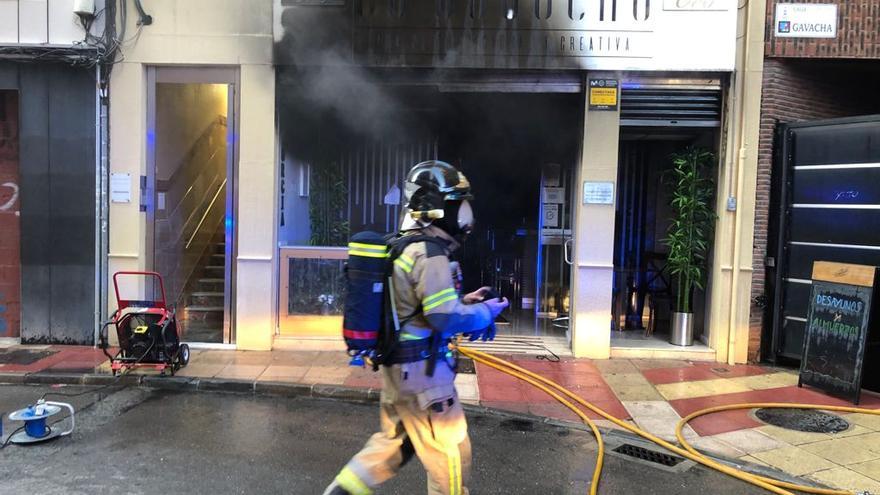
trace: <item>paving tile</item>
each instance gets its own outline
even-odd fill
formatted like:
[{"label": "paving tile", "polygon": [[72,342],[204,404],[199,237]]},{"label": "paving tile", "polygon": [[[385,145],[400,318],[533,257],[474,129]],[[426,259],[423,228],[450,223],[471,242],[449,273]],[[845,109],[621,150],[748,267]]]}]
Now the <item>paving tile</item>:
[{"label": "paving tile", "polygon": [[199,355],[198,359],[198,363],[213,364],[230,364],[235,358],[236,351],[229,351],[207,350]]},{"label": "paving tile", "polygon": [[789,446],[762,452],[757,452],[750,455],[761,460],[772,466],[794,476],[801,476],[819,471],[837,467],[834,463],[794,446]]},{"label": "paving tile", "polygon": [[836,433],[829,433],[828,435],[830,439],[837,438],[843,438],[861,435],[871,433],[875,431],[857,424],[851,423],[850,428],[844,431]]},{"label": "paving tile", "polygon": [[773,372],[772,370],[761,366],[751,365],[737,365],[733,366],[716,363],[718,364],[706,365],[707,368],[719,377],[724,378],[731,378],[753,376],[768,374]]},{"label": "paving tile", "polygon": [[691,366],[691,362],[680,360],[647,359],[632,359],[631,362],[640,371],[655,369],[672,368],[679,368],[689,366]]},{"label": "paving tile", "polygon": [[292,382],[301,382],[309,368],[304,366],[299,366],[277,365],[273,364],[266,367],[263,373],[258,378],[259,381]]},{"label": "paving tile", "polygon": [[525,395],[522,389],[518,385],[510,386],[483,386],[481,383],[480,388],[480,394],[483,401],[499,402],[522,401],[525,399]]},{"label": "paving tile", "polygon": [[598,360],[593,363],[603,374],[612,373],[638,373],[638,369],[633,364],[630,360],[622,359],[610,359],[606,360]]},{"label": "paving tile", "polygon": [[719,434],[709,437],[717,439],[724,442],[741,451],[748,454],[781,448],[789,445],[779,440],[770,437],[754,430],[747,429],[745,430],[733,431]]},{"label": "paving tile", "polygon": [[319,354],[318,351],[272,351],[272,362],[289,366],[304,366],[309,367],[315,365],[320,365],[317,360]]},{"label": "paving tile", "polygon": [[753,419],[746,410],[734,410],[715,413],[693,419],[688,423],[696,432],[702,436],[709,436],[757,427],[762,424]]},{"label": "paving tile", "polygon": [[880,459],[862,463],[854,464],[846,467],[879,482],[880,480]]},{"label": "paving tile", "polygon": [[880,452],[876,452],[867,447],[861,437],[857,436],[823,441],[803,445],[799,446],[804,450],[829,460],[839,465],[845,465],[865,462],[873,460],[880,459]]},{"label": "paving tile", "polygon": [[803,432],[786,429],[771,425],[767,425],[754,429],[758,432],[766,435],[774,439],[793,445],[802,445],[824,441],[829,439],[828,435],[821,433],[815,433]]},{"label": "paving tile", "polygon": [[240,364],[228,364],[219,372],[214,376],[217,378],[241,379],[246,380],[255,380],[264,373],[267,367],[266,365]]},{"label": "paving tile", "polygon": [[645,377],[640,373],[603,373],[603,378],[606,383],[613,388],[621,386],[648,385],[651,385]]},{"label": "paving tile", "polygon": [[749,388],[735,382],[734,379],[716,379],[693,382],[670,383],[656,386],[659,393],[668,400],[682,399],[743,392],[750,390]]},{"label": "paving tile", "polygon": [[473,385],[467,384],[463,384],[461,385],[456,385],[456,389],[459,397],[463,402],[474,403],[478,403],[480,398],[477,387]]},{"label": "paving tile", "polygon": [[685,437],[691,445],[698,450],[729,458],[738,458],[744,455],[745,452],[733,446],[714,437],[706,437],[696,438],[692,440]]},{"label": "paving tile", "polygon": [[644,370],[641,372],[651,384],[664,384],[691,381],[707,380],[718,379],[718,376],[709,369],[703,366],[686,366],[688,367],[670,368],[664,368]]},{"label": "paving tile", "polygon": [[303,383],[310,384],[322,384],[339,385],[343,384],[352,371],[347,367],[317,366],[311,366],[303,378]]},{"label": "paving tile", "polygon": [[190,377],[200,377],[209,378],[213,377],[222,371],[227,365],[219,363],[191,363],[176,373],[181,376]]},{"label": "paving tile", "polygon": [[729,379],[742,387],[752,390],[758,390],[780,388],[785,387],[796,386],[798,381],[797,375],[785,372],[778,372],[774,373],[732,378]]},{"label": "paving tile", "polygon": [[880,431],[880,415],[860,414],[851,414],[844,417],[850,422],[875,431]]},{"label": "paving tile", "polygon": [[880,482],[844,467],[835,467],[830,469],[819,471],[808,476],[815,481],[841,489],[857,492],[868,491],[872,493],[880,493]]}]

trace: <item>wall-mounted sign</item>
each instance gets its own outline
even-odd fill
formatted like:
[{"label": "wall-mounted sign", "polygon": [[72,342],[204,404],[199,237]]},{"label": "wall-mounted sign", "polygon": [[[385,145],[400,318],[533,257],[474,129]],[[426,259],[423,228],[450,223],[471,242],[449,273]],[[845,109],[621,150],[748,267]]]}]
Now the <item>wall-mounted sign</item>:
[{"label": "wall-mounted sign", "polygon": [[110,192],[111,202],[116,203],[131,203],[131,176],[127,173],[112,173],[110,179]]},{"label": "wall-mounted sign", "polygon": [[590,110],[610,111],[614,111],[618,108],[619,92],[619,88],[618,81],[614,79],[589,79],[589,96],[588,100]]},{"label": "wall-mounted sign", "polygon": [[543,204],[543,215],[542,224],[543,228],[555,228],[559,227],[559,204]]},{"label": "wall-mounted sign", "polygon": [[542,193],[542,202],[547,203],[560,204],[565,203],[565,188],[561,187],[544,187]]},{"label": "wall-mounted sign", "polygon": [[614,182],[584,182],[583,197],[583,204],[614,204]]},{"label": "wall-mounted sign", "polygon": [[810,4],[776,3],[776,17],[774,25],[775,37],[810,38],[835,38],[837,34],[838,10],[837,4]]},{"label": "wall-mounted sign", "polygon": [[724,11],[729,10],[733,0],[663,0],[663,10],[668,11]]},{"label": "wall-mounted sign", "polygon": [[[349,9],[311,0],[273,0],[276,23],[274,27],[276,62],[280,65],[327,65],[352,64],[365,66],[520,69],[731,71],[735,64],[737,4],[734,0],[632,0],[624,1],[586,0],[474,1],[470,0],[412,1],[363,0],[346,3]],[[327,53],[339,54],[328,58]]]}]

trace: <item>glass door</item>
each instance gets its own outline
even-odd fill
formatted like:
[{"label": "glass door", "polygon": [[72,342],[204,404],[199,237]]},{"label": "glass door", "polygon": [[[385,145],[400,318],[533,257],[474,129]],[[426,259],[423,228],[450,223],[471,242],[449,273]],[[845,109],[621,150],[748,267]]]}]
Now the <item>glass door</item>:
[{"label": "glass door", "polygon": [[559,164],[544,164],[542,168],[540,189],[539,238],[536,298],[537,331],[545,335],[565,335],[568,328],[568,319],[570,304],[571,268],[573,253],[571,198],[572,169]]},{"label": "glass door", "polygon": [[164,68],[152,71],[152,120],[148,135],[148,145],[151,150],[146,192],[152,268],[163,277],[169,302],[175,306],[183,341],[208,343],[231,343],[231,293],[234,160],[234,105],[235,85],[224,78],[207,78],[198,70],[164,72]]}]

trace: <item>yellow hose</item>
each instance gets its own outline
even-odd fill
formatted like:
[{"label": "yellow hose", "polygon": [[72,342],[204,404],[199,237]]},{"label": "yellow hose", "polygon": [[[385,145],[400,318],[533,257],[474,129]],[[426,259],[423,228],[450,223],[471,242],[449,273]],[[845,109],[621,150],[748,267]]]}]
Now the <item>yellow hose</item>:
[{"label": "yellow hose", "polygon": [[[780,495],[795,495],[787,489],[823,495],[853,495],[850,491],[822,489],[788,483],[748,473],[719,463],[699,453],[684,441],[681,431],[686,422],[702,415],[724,410],[760,407],[767,407],[767,404],[740,404],[717,407],[695,412],[680,421],[676,430],[676,436],[685,447],[683,449],[649,433],[616,418],[588,402],[576,394],[556,383],[537,374],[502,359],[476,350],[459,347],[459,351],[467,357],[503,372],[524,380],[546,392],[571,409],[589,424],[597,438],[599,445],[599,457],[592,481],[590,494],[595,494],[601,474],[602,457],[604,453],[602,441],[594,424],[573,404],[562,399],[546,387],[551,387],[580,404],[624,429],[651,441],[681,456],[746,482]],[[848,407],[807,405],[803,404],[771,404],[770,407],[806,408],[874,414],[880,415],[880,411]]]}]

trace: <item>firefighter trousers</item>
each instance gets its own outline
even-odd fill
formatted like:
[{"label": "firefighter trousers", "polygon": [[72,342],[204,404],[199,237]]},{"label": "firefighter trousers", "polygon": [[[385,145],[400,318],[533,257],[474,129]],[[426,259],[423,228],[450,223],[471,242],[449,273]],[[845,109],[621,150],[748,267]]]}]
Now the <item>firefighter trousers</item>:
[{"label": "firefighter trousers", "polygon": [[354,495],[370,494],[373,489],[397,474],[400,468],[412,458],[413,454],[417,455],[427,471],[429,495],[468,495],[466,484],[470,472],[471,450],[464,413],[458,398],[456,394],[423,410],[414,396],[402,395],[392,402],[382,402],[380,414],[381,430],[371,437],[361,451],[352,458],[336,478],[336,483]]}]

